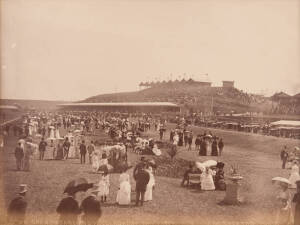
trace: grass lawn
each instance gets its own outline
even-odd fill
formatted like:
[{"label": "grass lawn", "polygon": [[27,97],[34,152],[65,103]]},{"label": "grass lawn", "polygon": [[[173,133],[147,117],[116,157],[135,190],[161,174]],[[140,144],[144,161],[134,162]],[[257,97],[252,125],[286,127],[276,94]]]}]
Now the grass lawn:
[{"label": "grass lawn", "polygon": [[[215,134],[223,138],[225,145],[222,157],[198,157],[197,151],[188,151],[184,148],[180,148],[174,159],[197,160],[202,161],[209,159],[222,160],[225,164],[225,176],[229,173],[230,165],[238,165],[239,171],[244,178],[241,183],[241,194],[246,202],[240,206],[222,206],[217,204],[224,199],[225,192],[217,191],[202,191],[180,187],[181,178],[174,178],[163,176],[155,176],[156,184],[153,196],[153,201],[145,203],[143,207],[134,207],[134,201],[130,207],[120,207],[115,204],[116,195],[118,188],[119,174],[110,174],[111,187],[108,202],[102,206],[103,212],[99,224],[171,224],[270,224],[274,223],[275,198],[277,189],[271,182],[271,178],[275,176],[289,177],[289,170],[282,170],[279,154],[283,145],[291,147],[300,146],[300,140],[295,140],[258,135],[254,134],[241,133],[224,130],[204,129],[210,130]],[[20,172],[15,170],[15,162],[13,153],[17,140],[13,137],[9,137],[5,146],[0,155],[2,174],[1,179],[2,183],[0,209],[0,222],[5,223],[5,207],[14,196],[18,185],[22,183],[28,184],[28,213],[27,220],[28,224],[41,224],[57,224],[57,215],[55,210],[59,202],[64,196],[62,192],[66,184],[72,179],[78,177],[85,177],[91,182],[99,181],[99,175],[93,173],[90,164],[81,165],[78,159],[72,159],[65,161],[47,160],[43,161],[33,160],[31,172]],[[129,161],[134,164],[139,158],[135,153],[129,153]],[[158,139],[158,132],[151,131],[144,134]],[[191,127],[195,135],[203,132],[203,128]],[[77,197],[80,202],[85,197],[84,193],[79,193]],[[131,176],[132,189],[135,189],[135,182]],[[167,132],[164,137],[167,141],[169,133]],[[164,148],[163,155],[167,155]],[[132,175],[132,169],[128,172]],[[133,192],[132,199],[135,197]]]}]

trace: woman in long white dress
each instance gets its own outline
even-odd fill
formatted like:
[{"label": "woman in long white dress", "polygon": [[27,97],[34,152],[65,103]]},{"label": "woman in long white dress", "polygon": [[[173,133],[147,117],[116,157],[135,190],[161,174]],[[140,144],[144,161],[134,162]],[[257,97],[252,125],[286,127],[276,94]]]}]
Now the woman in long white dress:
[{"label": "woman in long white dress", "polygon": [[50,128],[50,133],[49,138],[51,139],[55,139],[54,128],[53,126],[48,127]]},{"label": "woman in long white dress", "polygon": [[124,169],[119,178],[120,186],[120,187],[117,193],[117,197],[116,200],[119,205],[129,205],[131,201],[131,189],[129,173],[128,175],[126,172],[127,169]]},{"label": "woman in long white dress", "polygon": [[71,144],[69,150],[69,158],[76,158],[76,154],[75,149],[74,139],[69,140],[72,142],[70,142]]},{"label": "woman in long white dress", "polygon": [[151,166],[147,166],[149,167],[145,170],[149,173],[150,177],[149,181],[147,185],[145,194],[144,199],[144,201],[150,201],[152,200],[152,196],[153,188],[155,185],[155,181],[152,168]]},{"label": "woman in long white dress", "polygon": [[289,178],[290,184],[291,182],[290,188],[295,188],[297,187],[296,182],[298,180],[300,180],[299,169],[298,164],[297,166],[297,161],[295,161],[294,160],[293,165],[291,169],[291,173]]},{"label": "woman in long white dress", "polygon": [[59,128],[56,128],[55,131],[55,137],[56,139],[60,139],[60,135]]},{"label": "woman in long white dress", "polygon": [[99,152],[97,151],[93,151],[92,154],[92,167],[95,173],[96,172],[97,172],[99,168],[100,164],[99,163],[100,159],[99,158]]},{"label": "woman in long white dress", "polygon": [[201,189],[204,190],[215,190],[215,187],[213,179],[214,172],[208,167],[206,167],[206,168],[203,172],[200,177],[201,185]]}]

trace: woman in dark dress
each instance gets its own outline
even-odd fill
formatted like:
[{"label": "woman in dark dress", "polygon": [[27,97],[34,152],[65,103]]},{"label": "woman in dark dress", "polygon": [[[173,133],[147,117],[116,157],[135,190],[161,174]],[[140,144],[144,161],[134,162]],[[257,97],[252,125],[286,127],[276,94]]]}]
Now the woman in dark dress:
[{"label": "woman in dark dress", "polygon": [[178,146],[183,146],[183,133],[181,130],[179,133],[179,139]]},{"label": "woman in dark dress", "polygon": [[294,220],[294,225],[300,225],[300,180],[299,180],[297,181],[296,182],[297,188],[297,192],[294,196],[292,201],[295,205]]},{"label": "woman in dark dress", "polygon": [[57,143],[57,147],[56,158],[54,159],[58,160],[62,160],[63,158],[63,146],[60,140],[59,141],[58,145]]},{"label": "woman in dark dress", "polygon": [[217,166],[217,170],[215,178],[215,185],[217,190],[222,190],[222,191],[226,190],[226,184],[224,178],[225,180],[224,173],[224,168],[225,164],[222,162],[218,162],[216,168]]},{"label": "woman in dark dress", "polygon": [[203,138],[200,143],[200,148],[199,155],[202,156],[206,156],[207,154],[207,146],[205,141],[204,140]]},{"label": "woman in dark dress", "polygon": [[215,138],[212,143],[212,147],[211,156],[218,156],[218,153],[217,142]]}]

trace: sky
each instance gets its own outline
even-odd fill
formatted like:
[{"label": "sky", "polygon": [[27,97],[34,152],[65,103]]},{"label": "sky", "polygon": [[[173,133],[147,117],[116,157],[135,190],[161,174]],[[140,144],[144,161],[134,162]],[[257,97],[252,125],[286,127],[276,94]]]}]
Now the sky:
[{"label": "sky", "polygon": [[234,80],[236,88],[252,93],[264,93],[268,95],[278,91],[284,91],[292,95],[300,92],[300,0],[126,0],[1,0],[1,98],[55,100],[76,101],[100,94],[138,90],[138,84],[142,81],[148,81],[189,78],[210,80],[214,86],[220,86],[223,80]]}]

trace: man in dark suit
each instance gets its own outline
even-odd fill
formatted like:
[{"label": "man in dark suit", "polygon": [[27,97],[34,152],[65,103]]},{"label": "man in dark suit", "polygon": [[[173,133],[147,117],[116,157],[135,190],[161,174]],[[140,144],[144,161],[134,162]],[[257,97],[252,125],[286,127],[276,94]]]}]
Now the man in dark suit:
[{"label": "man in dark suit", "polygon": [[60,214],[59,223],[61,225],[76,225],[78,222],[78,216],[81,212],[78,203],[75,198],[76,192],[74,191],[75,192],[70,191],[68,194],[68,197],[62,199],[58,206],[56,210],[57,213]]},{"label": "man in dark suit", "polygon": [[133,171],[133,177],[135,177],[138,171],[139,167],[143,166],[146,162],[146,160],[144,156],[142,156],[139,163],[136,165]]},{"label": "man in dark suit", "polygon": [[85,164],[85,160],[87,149],[86,148],[85,141],[83,140],[80,146],[80,153],[81,157],[80,161],[81,159],[81,164]]},{"label": "man in dark suit", "polygon": [[134,178],[136,181],[136,206],[138,206],[140,200],[141,206],[142,206],[144,201],[144,197],[147,185],[150,179],[150,177],[149,173],[145,171],[145,168],[146,164],[144,163],[142,163],[138,168],[136,173],[134,177]]},{"label": "man in dark suit", "polygon": [[64,154],[64,158],[67,159],[68,159],[69,147],[70,149],[71,143],[69,141],[68,137],[66,137],[65,142],[63,144]]},{"label": "man in dark suit", "polygon": [[41,160],[45,159],[44,158],[44,153],[46,150],[47,142],[44,141],[44,138],[42,138],[40,143],[39,144],[40,159]]},{"label": "man in dark suit", "polygon": [[27,190],[27,185],[23,184],[22,183],[19,187],[20,189],[17,197],[12,200],[9,205],[8,210],[8,217],[9,223],[11,223],[15,225],[23,225],[24,223],[27,206],[27,203],[25,198]]},{"label": "man in dark suit", "polygon": [[17,167],[17,170],[21,170],[22,168],[23,161],[24,157],[24,151],[22,147],[20,142],[19,141],[18,145],[15,150],[15,155]]},{"label": "man in dark suit", "polygon": [[95,186],[94,187],[91,192],[91,194],[82,201],[80,208],[83,211],[84,215],[82,216],[82,220],[83,220],[85,225],[96,225],[98,221],[102,214],[100,201],[98,200],[96,196],[99,191],[99,187]]},{"label": "man in dark suit", "polygon": [[284,146],[284,148],[281,152],[280,156],[282,161],[282,169],[285,169],[285,166],[288,158],[287,147],[288,146]]}]

